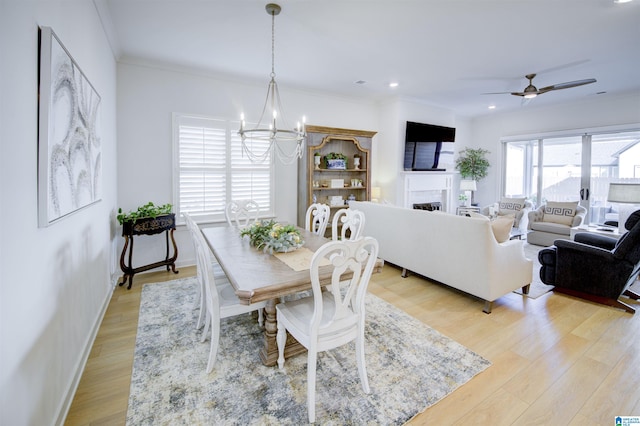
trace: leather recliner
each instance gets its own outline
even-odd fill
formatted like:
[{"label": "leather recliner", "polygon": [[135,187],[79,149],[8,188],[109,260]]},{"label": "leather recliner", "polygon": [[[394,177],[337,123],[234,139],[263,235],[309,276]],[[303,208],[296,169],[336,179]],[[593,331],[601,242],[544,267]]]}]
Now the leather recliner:
[{"label": "leather recliner", "polygon": [[624,295],[636,300],[640,299],[640,295],[628,289],[634,283],[640,271],[640,210],[636,210],[625,222],[625,228],[629,230],[619,240],[591,233],[579,233],[575,235],[575,241],[565,240],[556,240],[553,246],[540,250],[538,256],[541,265],[540,278],[545,284],[554,285],[554,291],[563,293],[623,309],[631,313],[635,313],[635,308],[618,299]]}]

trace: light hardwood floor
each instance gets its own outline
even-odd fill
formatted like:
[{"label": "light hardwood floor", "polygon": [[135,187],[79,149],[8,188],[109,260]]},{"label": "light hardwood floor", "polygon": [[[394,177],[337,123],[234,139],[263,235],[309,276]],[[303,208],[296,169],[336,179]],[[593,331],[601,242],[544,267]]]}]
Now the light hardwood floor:
[{"label": "light hardwood floor", "polygon": [[[634,315],[559,294],[549,293],[534,300],[512,293],[500,298],[489,315],[482,313],[483,301],[415,276],[402,279],[398,269],[388,265],[370,282],[370,291],[491,361],[493,365],[444,399],[410,421],[410,425],[612,425],[616,415],[640,415],[640,311]],[[141,290],[143,284],[190,276],[196,272],[190,267],[181,269],[179,275],[164,271],[136,275],[132,289],[116,288],[95,342],[66,421],[67,425],[121,425],[125,423]],[[640,303],[632,302],[639,309]]]}]

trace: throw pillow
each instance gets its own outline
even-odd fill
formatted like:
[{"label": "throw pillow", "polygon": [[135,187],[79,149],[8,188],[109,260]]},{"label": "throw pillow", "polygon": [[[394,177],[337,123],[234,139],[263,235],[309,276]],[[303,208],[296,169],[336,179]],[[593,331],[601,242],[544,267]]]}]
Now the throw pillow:
[{"label": "throw pillow", "polygon": [[503,215],[505,216],[500,216],[495,219],[491,221],[491,226],[495,237],[498,243],[502,243],[509,240],[511,230],[513,226],[514,220],[514,215]]},{"label": "throw pillow", "polygon": [[503,197],[499,204],[499,210],[498,215],[505,215],[512,214],[516,215],[519,212],[524,208],[526,198],[509,198]]},{"label": "throw pillow", "polygon": [[544,208],[544,214],[543,221],[561,224],[571,226],[576,213],[576,210],[578,202],[548,202]]},{"label": "throw pillow", "polygon": [[491,220],[485,216],[471,211],[470,215],[471,217],[483,219],[491,222],[491,226],[494,236],[499,244],[506,241],[509,239],[511,230],[513,226],[514,220],[514,214],[499,216]]}]

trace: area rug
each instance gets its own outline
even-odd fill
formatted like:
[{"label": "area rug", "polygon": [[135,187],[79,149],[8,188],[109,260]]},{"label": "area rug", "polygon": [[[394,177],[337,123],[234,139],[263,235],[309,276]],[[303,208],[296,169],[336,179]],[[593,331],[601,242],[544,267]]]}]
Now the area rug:
[{"label": "area rug", "polygon": [[[210,342],[200,343],[200,332],[195,330],[197,311],[193,309],[197,285],[193,277],[168,282],[145,285],[142,294],[127,417],[127,425],[298,425],[308,423],[306,396],[306,353],[287,359],[283,370],[262,365],[258,352],[262,344],[262,330],[250,313],[222,320],[220,344],[214,369],[209,375],[205,372]],[[351,344],[319,354],[317,365],[316,410],[316,423],[326,425],[370,424],[383,425],[400,425],[443,398],[490,366],[490,362],[375,296],[367,295],[366,360],[371,393],[367,395],[362,391],[355,361],[355,346]]]}]

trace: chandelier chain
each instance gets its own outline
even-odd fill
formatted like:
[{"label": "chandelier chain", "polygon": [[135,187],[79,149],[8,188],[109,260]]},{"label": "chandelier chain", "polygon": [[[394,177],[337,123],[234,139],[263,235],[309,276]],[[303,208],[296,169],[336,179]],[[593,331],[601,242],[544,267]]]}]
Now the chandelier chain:
[{"label": "chandelier chain", "polygon": [[272,53],[271,58],[272,62],[271,77],[272,79],[275,78],[275,25],[275,11],[271,11],[272,19],[272,35],[271,39],[272,45]]},{"label": "chandelier chain", "polygon": [[[242,153],[247,155],[250,161],[261,163],[266,161],[274,155],[284,164],[292,164],[303,157],[306,138],[305,123],[305,116],[302,117],[302,126],[299,121],[294,129],[289,129],[281,102],[278,86],[275,80],[275,15],[279,14],[281,9],[279,5],[271,3],[265,6],[267,11],[271,16],[272,20],[271,49],[271,77],[268,87],[264,105],[257,125],[252,128],[245,128],[244,114],[241,114],[240,127],[238,133],[241,138]],[[272,120],[265,120],[269,108],[273,114]],[[277,119],[283,126],[278,127]]]}]

